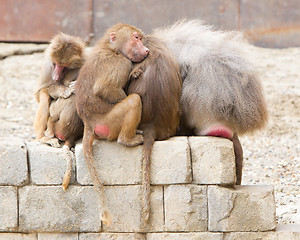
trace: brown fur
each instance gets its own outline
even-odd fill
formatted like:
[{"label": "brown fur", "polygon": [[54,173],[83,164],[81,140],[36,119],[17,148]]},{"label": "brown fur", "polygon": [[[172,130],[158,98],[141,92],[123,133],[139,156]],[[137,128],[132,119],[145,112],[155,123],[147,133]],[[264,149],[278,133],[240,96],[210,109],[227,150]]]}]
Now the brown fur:
[{"label": "brown fur", "polygon": [[[61,146],[57,138],[65,142],[64,153],[67,164],[67,169],[63,181],[63,189],[67,188],[70,180],[72,165],[70,148],[73,146],[75,141],[82,136],[83,130],[83,124],[76,111],[73,91],[70,85],[77,77],[80,68],[83,64],[85,59],[84,52],[84,44],[81,39],[61,33],[53,38],[46,52],[46,59],[44,67],[43,67],[38,90],[36,93],[36,97],[39,103],[39,105],[34,122],[34,126],[36,131],[37,139],[52,146],[57,147]],[[55,72],[56,70],[55,65],[61,65],[68,68],[60,72]],[[58,79],[57,81],[53,80],[54,73]]]},{"label": "brown fur", "polygon": [[131,81],[128,88],[128,93],[136,93],[141,96],[143,108],[142,109],[142,117],[139,127],[144,133],[143,156],[143,214],[143,219],[147,222],[149,218],[150,212],[150,161],[153,145],[155,140],[163,140],[175,135],[180,119],[180,97],[182,84],[178,65],[175,58],[160,40],[152,36],[146,36],[144,42],[144,44],[149,48],[150,52],[148,57],[143,62],[136,64],[131,74]]},{"label": "brown fur", "polygon": [[[92,152],[92,144],[95,138],[107,139],[111,141],[116,140],[123,145],[134,146],[142,143],[144,138],[140,135],[136,135],[136,130],[141,118],[141,98],[136,94],[132,94],[127,97],[123,89],[127,82],[129,74],[132,68],[132,61],[138,62],[143,60],[148,55],[148,49],[142,44],[141,39],[143,35],[141,31],[133,26],[122,24],[117,24],[107,30],[104,36],[96,45],[91,56],[81,69],[75,88],[76,95],[75,96],[77,110],[84,123],[83,148],[85,158],[96,190],[99,196],[101,212],[101,220],[108,225],[111,223],[111,217],[108,210],[103,187],[95,167]],[[98,129],[106,129],[103,133]]]}]

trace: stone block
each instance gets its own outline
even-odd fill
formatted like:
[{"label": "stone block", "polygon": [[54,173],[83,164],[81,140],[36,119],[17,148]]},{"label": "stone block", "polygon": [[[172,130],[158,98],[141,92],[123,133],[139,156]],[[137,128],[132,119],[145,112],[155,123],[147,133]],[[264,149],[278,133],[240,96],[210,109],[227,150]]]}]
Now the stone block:
[{"label": "stone block", "polygon": [[[106,232],[137,232],[144,231],[143,226],[143,222],[141,218],[141,197],[142,191],[141,186],[106,186],[106,194],[108,201],[108,207],[111,213],[113,218],[113,223],[109,226],[103,226],[103,230]],[[151,197],[151,212],[148,226],[147,231],[151,232],[154,231],[162,231],[164,223],[163,208],[163,191],[161,186],[155,186],[150,189],[152,190]]]},{"label": "stone block", "polygon": [[202,233],[198,232],[200,233],[150,233],[146,235],[148,237],[145,239],[150,240],[223,240],[223,234],[221,233],[210,233],[208,232]]},{"label": "stone block", "polygon": [[174,137],[164,141],[156,141],[154,145],[151,160],[151,184],[166,184],[187,183],[191,183],[192,179],[191,166],[190,151],[187,139],[187,137]]},{"label": "stone block", "polygon": [[[242,239],[249,240],[278,240],[277,235],[275,232],[233,232],[229,233],[224,233],[224,239],[222,240],[244,240]],[[288,238],[287,238],[286,240],[292,240]]]},{"label": "stone block", "polygon": [[18,224],[18,220],[17,193],[17,189],[14,187],[8,187],[0,186],[0,231],[15,231],[17,228]]},{"label": "stone block", "polygon": [[0,139],[0,185],[14,185],[19,186],[25,184],[28,180],[27,154],[24,141],[20,139],[16,138],[11,138],[9,139]]},{"label": "stone block", "polygon": [[38,240],[78,240],[78,233],[38,233]]},{"label": "stone block", "polygon": [[276,231],[278,238],[277,240],[287,240],[285,239],[294,240],[300,240],[300,224],[285,224],[283,225],[278,225],[276,229]]},{"label": "stone block", "polygon": [[96,193],[92,187],[71,186],[64,192],[60,186],[26,186],[19,189],[19,227],[20,231],[31,232],[31,231],[46,232],[89,232],[100,231],[101,227],[100,216],[98,208],[98,201]]},{"label": "stone block", "polygon": [[207,231],[207,186],[187,185],[172,185],[165,187],[164,193],[165,213],[165,231]]},{"label": "stone block", "polygon": [[[32,182],[37,185],[58,185],[62,184],[62,180],[66,169],[66,162],[63,153],[62,148],[54,148],[36,141],[31,142],[27,142],[26,145],[28,150],[29,162],[30,160],[31,176]],[[73,170],[71,178],[71,183],[75,181],[75,160],[73,157]]]},{"label": "stone block", "polygon": [[275,229],[276,226],[275,221],[275,206],[274,191],[272,186],[262,186],[255,185],[251,186],[237,186],[233,189],[215,186],[208,186],[208,214],[209,218],[208,223],[208,230],[211,231],[225,232],[240,231],[242,232],[247,231],[267,231]]},{"label": "stone block", "polygon": [[[93,147],[93,153],[96,167],[98,171],[101,180],[103,184],[110,185],[139,184],[141,183],[142,155],[142,146],[132,147],[126,147],[114,142],[110,142],[102,140],[95,140]],[[163,184],[186,183],[191,182],[191,167],[188,143],[186,137],[178,137],[163,141],[156,141],[153,148],[151,164],[151,180],[152,184]],[[77,180],[81,185],[93,184],[83,155],[83,148],[81,143],[76,145],[75,150],[77,165]]]},{"label": "stone block", "polygon": [[132,233],[81,233],[83,234],[79,234],[79,240],[146,240],[144,234]]},{"label": "stone block", "polygon": [[[93,146],[93,154],[95,161],[96,168],[98,169],[98,173],[103,184],[111,185],[122,184],[137,184],[141,182],[141,162],[142,150],[141,146],[133,147],[129,147],[123,146],[115,142],[111,142],[104,140],[95,140]],[[82,143],[77,143],[75,149],[75,154],[77,163],[77,180],[81,185],[93,184],[84,158],[83,152],[83,148]]]},{"label": "stone block", "polygon": [[17,233],[0,233],[0,239],[3,240],[38,240],[37,235],[34,233],[27,234]]},{"label": "stone block", "polygon": [[236,182],[235,163],[235,158],[234,154],[233,145],[231,141],[227,139],[214,137],[189,137],[189,140],[191,149],[191,153],[193,173],[193,182],[197,184],[217,184],[232,185]]}]

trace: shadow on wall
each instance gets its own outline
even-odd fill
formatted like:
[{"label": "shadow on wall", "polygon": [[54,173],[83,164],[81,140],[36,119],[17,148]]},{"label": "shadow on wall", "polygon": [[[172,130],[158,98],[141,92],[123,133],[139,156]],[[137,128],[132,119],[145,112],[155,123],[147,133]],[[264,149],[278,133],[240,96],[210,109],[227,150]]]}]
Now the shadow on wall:
[{"label": "shadow on wall", "polygon": [[250,41],[258,46],[279,48],[300,46],[300,4],[299,0],[226,0],[215,0],[211,1],[201,0],[191,0],[187,1],[177,0],[82,0],[46,0],[42,1],[36,0],[5,0],[5,4],[0,4],[0,41],[27,42],[47,42],[59,31],[82,37],[86,42],[93,43],[102,36],[105,30],[115,23],[120,22],[134,25],[140,28],[146,33],[151,33],[152,29],[169,25],[182,18],[196,18],[201,19],[206,23],[222,30],[238,30],[243,31]]}]

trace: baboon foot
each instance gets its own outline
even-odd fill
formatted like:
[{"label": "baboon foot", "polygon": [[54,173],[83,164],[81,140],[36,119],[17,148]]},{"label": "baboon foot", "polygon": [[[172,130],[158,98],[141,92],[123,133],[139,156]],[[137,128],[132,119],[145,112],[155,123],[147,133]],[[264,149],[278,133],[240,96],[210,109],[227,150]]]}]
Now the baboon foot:
[{"label": "baboon foot", "polygon": [[125,146],[132,147],[139,145],[143,143],[144,139],[143,135],[138,135],[140,134],[136,135],[132,138],[130,139],[126,139],[119,136],[118,140],[116,141],[120,144]]}]

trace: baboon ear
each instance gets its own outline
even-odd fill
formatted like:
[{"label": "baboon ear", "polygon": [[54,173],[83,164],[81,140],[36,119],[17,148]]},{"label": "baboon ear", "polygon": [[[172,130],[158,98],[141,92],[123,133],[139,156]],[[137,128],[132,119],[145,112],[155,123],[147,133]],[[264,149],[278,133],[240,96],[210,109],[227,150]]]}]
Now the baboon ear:
[{"label": "baboon ear", "polygon": [[116,39],[116,33],[115,32],[111,32],[110,35],[110,41],[111,43],[115,41]]}]

